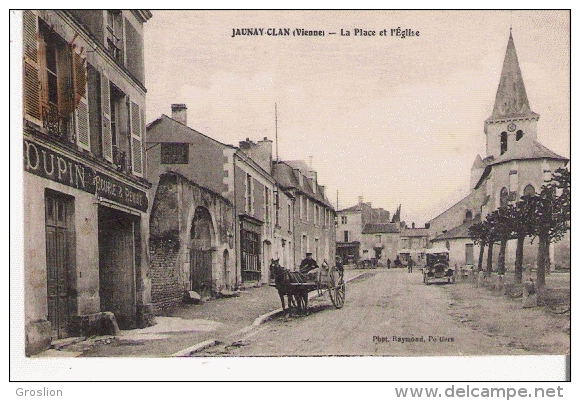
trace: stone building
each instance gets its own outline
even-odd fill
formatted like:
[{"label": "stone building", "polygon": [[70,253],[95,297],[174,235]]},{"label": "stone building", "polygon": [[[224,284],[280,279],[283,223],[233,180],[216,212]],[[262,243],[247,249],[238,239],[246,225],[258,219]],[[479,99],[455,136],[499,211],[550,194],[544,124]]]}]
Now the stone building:
[{"label": "stone building", "polygon": [[366,226],[370,225],[365,235],[391,234],[381,230],[386,229],[392,232],[392,228],[384,225],[389,223],[390,213],[382,208],[373,208],[370,202],[364,203],[361,195],[357,205],[337,211],[337,227],[336,232],[337,254],[346,262],[356,263],[361,259],[368,259],[376,257],[373,242],[376,237],[368,238],[364,241],[366,245],[361,247],[363,240],[363,232]]},{"label": "stone building", "polygon": [[425,228],[416,228],[414,222],[410,228],[403,226],[400,233],[400,243],[398,253],[403,264],[407,265],[411,257],[417,266],[420,267],[425,265],[425,251],[428,247],[429,241],[429,231]]},{"label": "stone building", "polygon": [[273,174],[280,190],[286,194],[286,204],[281,200],[280,209],[287,209],[288,225],[293,224],[286,238],[292,245],[285,254],[288,258],[286,267],[292,270],[296,269],[307,252],[312,252],[314,259],[320,264],[324,259],[333,265],[335,256],[335,241],[336,237],[335,226],[335,212],[326,195],[324,186],[319,185],[316,171],[312,170],[304,161],[274,161],[273,168]]},{"label": "stone building", "polygon": [[402,228],[400,223],[366,223],[362,231],[361,252],[363,259],[367,258],[376,258],[379,265],[383,266],[387,266],[387,260],[394,261],[398,254],[400,246],[400,234]]},{"label": "stone building", "polygon": [[143,43],[143,24],[153,16],[148,10],[27,10],[23,12],[23,125],[24,253],[26,354],[31,355],[49,347],[51,339],[80,335],[102,334],[103,321],[112,315],[99,312],[112,312],[120,328],[129,329],[150,325],[151,311],[148,248],[149,228],[147,192],[151,184],[146,180],[143,145],[145,138],[145,99]]},{"label": "stone building", "polygon": [[[478,249],[468,237],[467,231],[470,226],[501,206],[517,201],[525,194],[532,194],[539,191],[543,185],[557,168],[566,165],[568,159],[556,154],[537,141],[537,126],[540,115],[531,110],[517,56],[511,31],[510,33],[494,106],[491,115],[484,123],[484,131],[486,138],[486,154],[484,158],[478,155],[473,163],[471,171],[471,185],[469,194],[453,206],[429,222],[430,234],[433,243],[445,243],[449,248],[462,247],[464,252],[454,251],[455,261],[460,265],[473,265],[472,253]],[[569,262],[569,235],[557,245],[552,244],[550,251],[551,260],[556,264]],[[537,244],[531,245],[527,242],[524,251],[524,265],[535,265],[537,253]],[[509,242],[506,252],[506,266],[513,266],[515,259],[515,240]],[[562,251],[554,252],[560,247]]]}]

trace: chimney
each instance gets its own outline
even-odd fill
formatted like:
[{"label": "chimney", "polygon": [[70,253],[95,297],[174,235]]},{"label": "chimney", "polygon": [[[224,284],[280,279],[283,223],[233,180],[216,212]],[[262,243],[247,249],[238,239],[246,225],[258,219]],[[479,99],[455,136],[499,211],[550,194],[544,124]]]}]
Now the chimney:
[{"label": "chimney", "polygon": [[172,118],[177,121],[184,125],[187,125],[187,108],[185,104],[173,104],[171,105],[172,113]]},{"label": "chimney", "polygon": [[362,205],[363,201],[364,197],[363,199],[363,196],[358,196],[358,202],[359,206]]},{"label": "chimney", "polygon": [[412,222],[412,229],[415,229],[415,222]]}]

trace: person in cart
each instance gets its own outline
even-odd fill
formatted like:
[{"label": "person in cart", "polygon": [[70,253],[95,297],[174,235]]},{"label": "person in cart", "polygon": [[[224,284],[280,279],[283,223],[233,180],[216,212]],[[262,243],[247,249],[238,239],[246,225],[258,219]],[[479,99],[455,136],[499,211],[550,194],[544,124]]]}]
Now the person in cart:
[{"label": "person in cart", "polygon": [[316,261],[312,257],[312,252],[307,252],[305,257],[302,261],[299,269],[301,274],[302,274],[310,280],[311,279],[315,281],[318,277],[319,271],[319,267]]}]

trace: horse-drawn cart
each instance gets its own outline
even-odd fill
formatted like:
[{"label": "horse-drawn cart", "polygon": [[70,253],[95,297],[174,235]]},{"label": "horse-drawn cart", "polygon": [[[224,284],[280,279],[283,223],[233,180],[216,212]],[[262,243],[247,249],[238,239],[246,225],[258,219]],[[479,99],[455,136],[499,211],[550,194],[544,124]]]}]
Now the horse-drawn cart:
[{"label": "horse-drawn cart", "polygon": [[322,263],[317,274],[303,274],[291,271],[280,266],[277,260],[272,260],[271,268],[274,273],[274,283],[269,284],[276,287],[281,299],[283,310],[285,310],[284,294],[288,297],[288,305],[292,306],[292,300],[296,301],[296,306],[303,311],[307,311],[308,305],[308,294],[312,291],[317,291],[320,297],[327,290],[331,301],[335,308],[339,309],[344,306],[346,289],[343,271],[336,266],[330,266],[325,262]]}]

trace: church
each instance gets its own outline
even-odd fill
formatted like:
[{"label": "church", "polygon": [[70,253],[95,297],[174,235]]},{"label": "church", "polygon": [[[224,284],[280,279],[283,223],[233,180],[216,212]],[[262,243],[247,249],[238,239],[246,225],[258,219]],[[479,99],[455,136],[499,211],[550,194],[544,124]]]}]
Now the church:
[{"label": "church", "polygon": [[[521,196],[539,192],[543,184],[548,181],[555,170],[567,164],[569,160],[555,153],[537,141],[537,129],[540,115],[532,110],[527,96],[512,34],[510,28],[510,33],[494,105],[491,116],[484,121],[484,132],[486,140],[486,153],[484,157],[477,155],[471,168],[470,191],[467,196],[427,223],[429,228],[432,247],[445,247],[449,249],[451,265],[470,268],[478,264],[479,248],[469,237],[468,228],[484,219],[486,215],[503,205],[518,201]],[[570,232],[559,242],[550,246],[551,268],[570,268]],[[537,255],[537,240],[531,244],[528,238],[524,250],[524,267],[535,267]],[[508,242],[506,253],[506,267],[508,271],[514,267],[516,240]],[[499,247],[495,247],[494,258],[494,267],[496,266]]]}]

